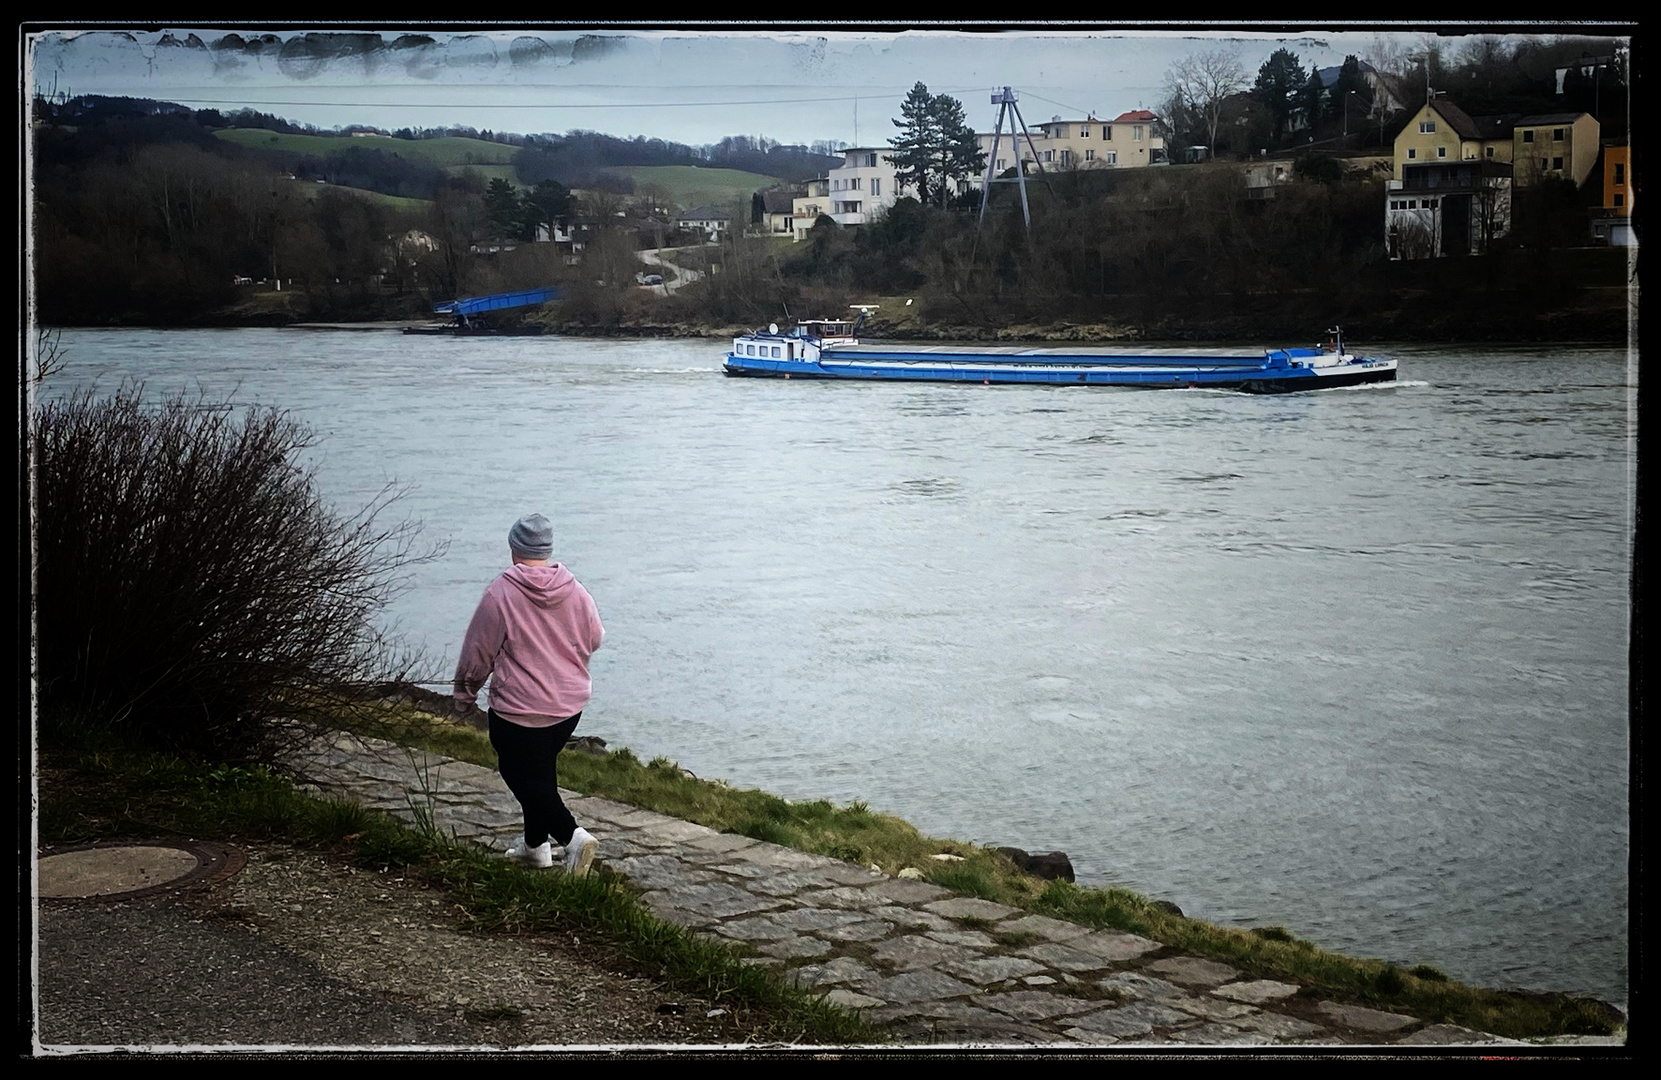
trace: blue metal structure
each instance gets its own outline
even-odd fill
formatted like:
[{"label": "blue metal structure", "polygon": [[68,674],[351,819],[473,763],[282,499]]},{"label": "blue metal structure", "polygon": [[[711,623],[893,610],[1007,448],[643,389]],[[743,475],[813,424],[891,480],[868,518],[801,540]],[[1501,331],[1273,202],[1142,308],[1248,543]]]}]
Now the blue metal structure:
[{"label": "blue metal structure", "polygon": [[540,289],[526,290],[442,302],[434,305],[435,313],[455,316],[459,319],[487,312],[544,303],[560,297],[562,291],[555,286]]}]

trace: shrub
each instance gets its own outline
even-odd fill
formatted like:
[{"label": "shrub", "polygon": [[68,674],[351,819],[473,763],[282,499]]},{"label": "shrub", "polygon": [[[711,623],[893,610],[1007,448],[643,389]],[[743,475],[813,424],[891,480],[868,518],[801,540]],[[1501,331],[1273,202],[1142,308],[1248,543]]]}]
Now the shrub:
[{"label": "shrub", "polygon": [[145,745],[222,761],[270,760],[283,738],[322,721],[325,711],[363,700],[362,687],[408,674],[372,619],[397,589],[402,568],[428,555],[414,554],[415,525],[377,523],[396,492],[390,488],[354,517],[338,518],[317,493],[313,474],[296,461],[312,434],[282,411],[255,407],[238,418],[230,404],[174,395],[151,407],[140,386],[101,399],[88,389],[38,409],[31,424],[35,482],[37,671],[40,706],[105,727]]}]

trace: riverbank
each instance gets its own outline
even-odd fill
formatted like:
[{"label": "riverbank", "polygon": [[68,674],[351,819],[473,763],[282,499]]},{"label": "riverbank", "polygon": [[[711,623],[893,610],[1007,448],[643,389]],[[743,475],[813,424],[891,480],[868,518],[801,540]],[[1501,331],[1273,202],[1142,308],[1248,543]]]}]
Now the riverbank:
[{"label": "riverbank", "polygon": [[[216,957],[289,950],[299,958],[266,965],[286,989],[189,1042],[249,1042],[264,1018],[287,1028],[287,1044],[313,1045],[318,1024],[337,1023],[281,1003],[316,993],[316,980],[355,1017],[375,1017],[371,995],[390,995],[396,1024],[360,1025],[371,1042],[393,1045],[637,1045],[644,1042],[751,1042],[779,1029],[778,1012],[726,976],[707,983],[727,990],[673,999],[676,949],[738,956],[735,972],[774,972],[799,995],[861,1015],[870,1026],[855,1041],[1049,1047],[1243,1045],[1305,1047],[1501,1047],[1517,1054],[1568,1043],[1580,1054],[1624,1038],[1605,1009],[1553,995],[1504,995],[1442,983],[1407,1006],[1417,974],[1344,992],[1320,977],[1289,977],[1263,965],[1265,956],[1317,953],[1289,935],[1262,935],[1257,960],[1213,956],[1198,938],[1186,944],[1116,928],[1083,912],[1061,918],[977,896],[961,873],[948,888],[937,871],[894,874],[589,794],[565,793],[572,810],[602,838],[601,875],[592,883],[524,871],[474,851],[478,844],[500,851],[518,829],[518,810],[493,769],[363,736],[335,735],[301,749],[291,763],[315,790],[343,800],[336,812],[318,803],[337,853],[329,860],[283,842],[253,842],[246,869],[190,895],[183,920],[148,902],[100,918],[53,906],[43,958],[56,1043],[107,1043],[75,1029],[96,1022],[119,1043],[131,1040],[123,1025],[149,1025],[149,1046],[180,1042],[168,1023],[203,1026],[198,996],[240,1002],[241,989],[188,959],[202,934],[212,938]],[[566,757],[567,774],[586,764],[655,788],[717,790],[660,761],[642,767],[627,751],[597,752]],[[59,1005],[81,999],[50,957],[90,945],[111,989],[66,1019]],[[218,768],[196,800],[196,813],[227,814],[226,799],[256,800],[257,774]],[[596,896],[612,912],[630,893],[665,929],[621,938],[594,919]],[[169,1009],[151,1016],[122,988],[154,981],[151,954],[176,976]],[[63,774],[52,771],[43,810],[54,824],[101,801],[66,807]],[[411,822],[400,838],[351,808],[359,806]],[[663,1025],[662,1015],[705,1015],[703,1024]],[[732,793],[768,806],[795,806],[762,793]],[[1493,1006],[1474,1014],[1459,1004],[1474,993]],[[816,1024],[806,1043],[824,1043],[835,1025]],[[593,1013],[616,996],[622,1017]],[[250,823],[245,805],[228,817]],[[142,967],[123,978],[122,962]]]},{"label": "riverbank", "polygon": [[[936,296],[881,296],[851,291],[823,309],[797,312],[827,319],[846,316],[845,303],[876,304],[865,337],[906,341],[1096,343],[1145,341],[1290,343],[1315,340],[1334,322],[1343,326],[1351,340],[1438,343],[1594,342],[1625,343],[1635,311],[1635,290],[1603,250],[1594,270],[1584,268],[1574,280],[1533,277],[1514,269],[1495,280],[1474,280],[1466,267],[1427,266],[1326,292],[1096,298],[1095,315],[1066,318],[1030,318],[992,302],[968,304],[957,298]],[[714,312],[686,293],[660,297],[646,291],[629,291],[604,300],[564,301],[496,317],[514,332],[612,338],[723,338],[750,331],[767,320],[764,314],[747,321]],[[314,299],[301,291],[254,294],[228,306],[157,319],[132,311],[96,326],[217,328],[421,326],[441,321],[413,298]]]},{"label": "riverbank", "polygon": [[[1239,978],[1276,981],[1299,988],[1297,994],[1515,1037],[1606,1032],[1622,1022],[1620,1012],[1607,1004],[1565,994],[1483,989],[1460,985],[1429,964],[1399,964],[1332,954],[1276,925],[1241,932],[1185,917],[1176,904],[1116,888],[1091,888],[1027,873],[1001,850],[926,836],[906,822],[856,802],[841,810],[824,801],[788,802],[770,794],[697,778],[664,757],[641,764],[626,747],[608,752],[599,739],[562,758],[561,783],[588,799],[607,801],[666,816],[725,837],[744,837],[879,872],[895,882],[914,881],[1003,908],[1006,914],[1063,921],[1093,932],[1134,936],[1144,942],[1138,962],[1152,963],[1179,953],[1239,972]],[[418,690],[383,733],[454,759],[493,769],[494,756],[481,732],[421,713]],[[732,933],[728,941],[763,947],[772,939]],[[762,950],[792,966],[805,962],[803,954]],[[684,925],[711,930],[709,918],[677,919]],[[639,820],[627,814],[600,820],[634,827]],[[1018,946],[1004,952],[1031,960]],[[699,855],[693,862],[707,870],[708,860]],[[659,896],[672,909],[680,901]]]}]

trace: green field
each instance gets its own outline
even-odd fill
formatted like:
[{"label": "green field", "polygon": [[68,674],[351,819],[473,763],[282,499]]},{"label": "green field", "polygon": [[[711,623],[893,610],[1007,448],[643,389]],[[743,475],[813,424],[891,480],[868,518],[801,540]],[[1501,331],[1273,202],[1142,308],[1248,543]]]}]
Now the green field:
[{"label": "green field", "polygon": [[443,167],[474,165],[507,165],[519,149],[513,146],[476,139],[449,137],[419,140],[395,139],[383,136],[352,136],[281,134],[262,129],[220,129],[215,135],[240,146],[324,157],[342,152],[353,147],[386,151],[413,161],[420,161]]},{"label": "green field", "polygon": [[604,169],[608,172],[631,177],[635,183],[637,196],[648,184],[655,184],[666,190],[671,201],[684,208],[705,204],[723,206],[737,200],[747,201],[755,191],[781,183],[776,178],[733,169],[690,166],[620,166]]}]

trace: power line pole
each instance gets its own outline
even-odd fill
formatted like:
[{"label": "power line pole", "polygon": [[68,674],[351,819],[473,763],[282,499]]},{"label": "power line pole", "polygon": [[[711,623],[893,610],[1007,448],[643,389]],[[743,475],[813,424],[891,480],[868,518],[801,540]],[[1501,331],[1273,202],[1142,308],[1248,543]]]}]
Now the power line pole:
[{"label": "power line pole", "polygon": [[[1050,186],[1027,128],[1016,104],[1017,96],[1011,87],[1006,86],[991,96],[991,103],[1000,107],[994,130],[994,139],[987,161],[987,169],[983,183],[980,213],[977,225],[977,240],[984,219],[992,184],[998,182],[1017,182],[1019,186],[1024,222],[1029,235],[1031,223],[1024,166],[1020,159],[1020,150],[1015,128],[1018,124],[1046,187]],[[997,157],[1004,121],[1012,115],[1010,138],[1016,161],[1016,177],[1007,179],[995,177]]]}]

